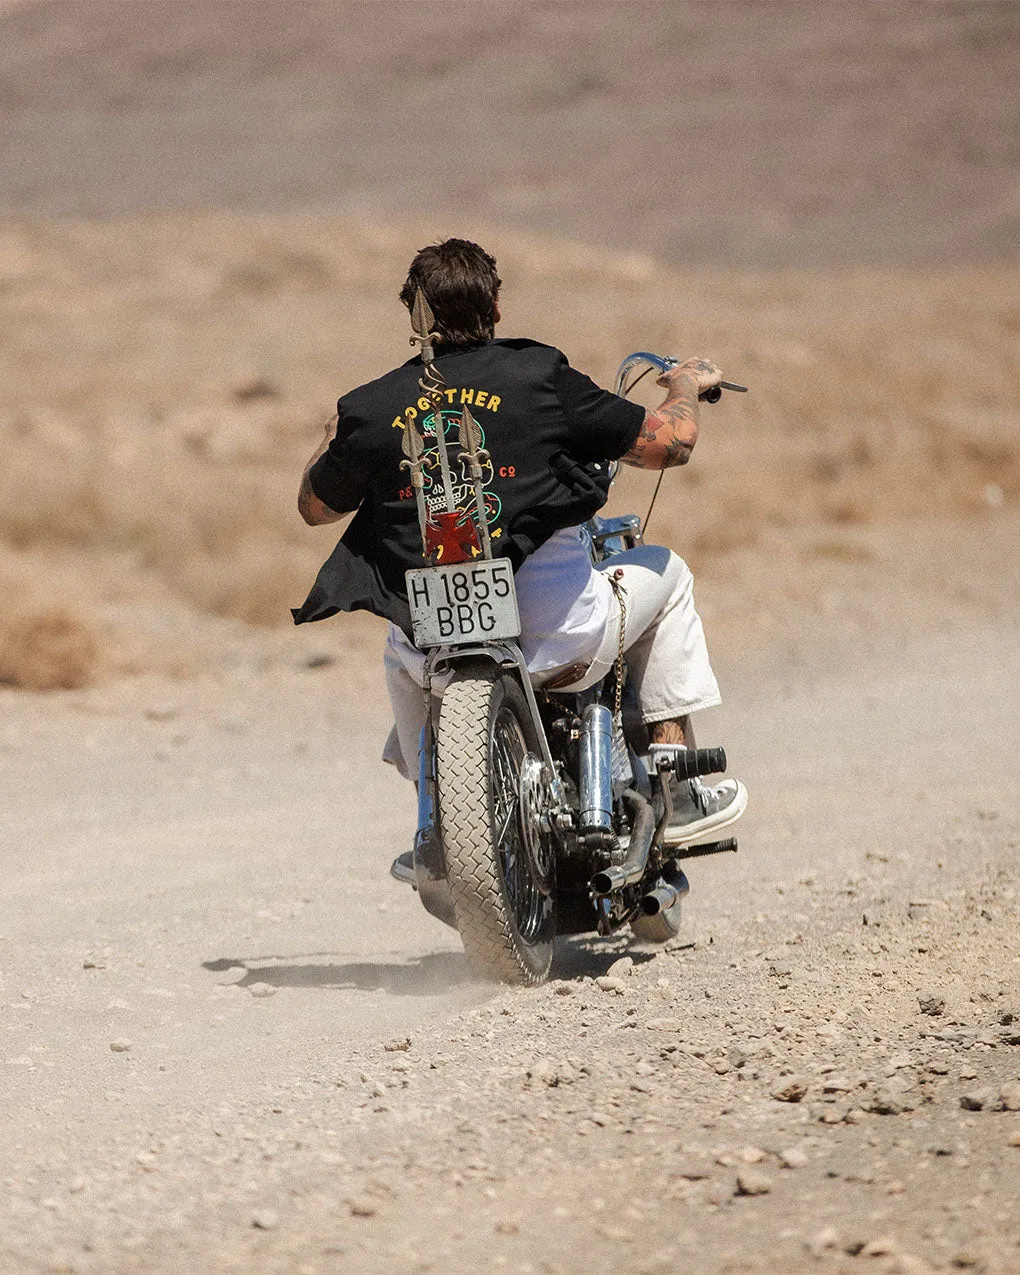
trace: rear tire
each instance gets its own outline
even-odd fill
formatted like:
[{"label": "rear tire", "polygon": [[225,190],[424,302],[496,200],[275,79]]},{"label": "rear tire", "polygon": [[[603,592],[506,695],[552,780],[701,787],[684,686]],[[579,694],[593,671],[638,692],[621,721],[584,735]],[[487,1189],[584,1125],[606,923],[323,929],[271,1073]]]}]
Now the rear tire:
[{"label": "rear tire", "polygon": [[552,895],[542,890],[529,857],[521,828],[520,782],[522,765],[528,752],[538,752],[535,730],[522,689],[515,680],[490,663],[458,672],[442,697],[437,736],[438,813],[449,884],[458,927],[470,966],[480,977],[531,986],[547,978],[552,958],[554,930]]}]

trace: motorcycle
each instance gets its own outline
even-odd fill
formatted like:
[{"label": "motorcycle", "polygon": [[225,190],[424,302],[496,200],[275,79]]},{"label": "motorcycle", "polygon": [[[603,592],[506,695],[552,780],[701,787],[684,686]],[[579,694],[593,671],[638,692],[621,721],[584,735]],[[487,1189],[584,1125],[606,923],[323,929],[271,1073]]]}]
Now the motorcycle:
[{"label": "motorcycle", "polygon": [[[425,652],[424,691],[430,711],[419,749],[418,822],[413,851],[414,883],[425,909],[459,931],[470,967],[479,977],[532,986],[549,976],[555,935],[614,934],[627,925],[638,940],[661,944],[676,936],[689,883],[682,865],[694,857],[737,851],[733,837],[698,845],[669,828],[672,811],[669,777],[683,780],[726,770],[724,749],[651,744],[626,672],[624,655],[601,683],[575,694],[534,688],[517,638],[521,634],[510,562],[480,554],[407,572],[415,645]],[[583,529],[594,565],[644,542],[641,517],[593,518]],[[643,376],[676,366],[675,360],[640,351],[622,361],[615,392],[626,396]],[[475,466],[478,455],[468,413],[461,431],[462,457]],[[701,397],[717,402],[722,389],[715,387]],[[745,389],[725,381],[722,388]]]}]

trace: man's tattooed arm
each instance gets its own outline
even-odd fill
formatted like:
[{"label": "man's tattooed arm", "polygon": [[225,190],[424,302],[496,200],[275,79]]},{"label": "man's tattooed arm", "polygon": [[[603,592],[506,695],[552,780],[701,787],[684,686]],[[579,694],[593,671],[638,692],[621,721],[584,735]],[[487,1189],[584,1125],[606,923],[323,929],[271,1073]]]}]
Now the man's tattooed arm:
[{"label": "man's tattooed arm", "polygon": [[636,441],[631,449],[623,458],[623,462],[640,468],[659,470],[687,464],[698,436],[698,395],[717,383],[722,375],[712,363],[702,359],[690,359],[659,378],[658,383],[668,389],[667,397],[659,408],[647,410]]}]

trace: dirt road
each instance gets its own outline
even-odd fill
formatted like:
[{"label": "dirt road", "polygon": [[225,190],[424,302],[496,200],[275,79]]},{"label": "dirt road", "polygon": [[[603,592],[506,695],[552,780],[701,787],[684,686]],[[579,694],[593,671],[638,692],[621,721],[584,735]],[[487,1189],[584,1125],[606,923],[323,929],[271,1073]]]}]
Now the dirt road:
[{"label": "dirt road", "polygon": [[[558,977],[538,993],[507,992],[470,982],[455,935],[428,919],[385,870],[411,827],[410,794],[374,760],[387,723],[380,679],[268,656],[202,682],[126,684],[56,697],[2,695],[8,873],[3,928],[3,1269],[12,1271],[657,1270],[1020,1270],[1015,1197],[1020,1164],[1020,1001],[1016,851],[1020,658],[1010,600],[1017,588],[1016,517],[1003,512],[939,538],[871,532],[870,594],[860,589],[860,563],[801,562],[798,576],[813,600],[785,603],[769,657],[725,629],[716,642],[728,702],[702,737],[723,740],[754,795],[738,858],[694,865],[686,925],[673,952],[571,941],[560,951]],[[702,587],[708,625],[723,623],[725,589]],[[605,991],[592,980],[627,952],[634,960]],[[774,587],[789,585],[779,554]]]}]

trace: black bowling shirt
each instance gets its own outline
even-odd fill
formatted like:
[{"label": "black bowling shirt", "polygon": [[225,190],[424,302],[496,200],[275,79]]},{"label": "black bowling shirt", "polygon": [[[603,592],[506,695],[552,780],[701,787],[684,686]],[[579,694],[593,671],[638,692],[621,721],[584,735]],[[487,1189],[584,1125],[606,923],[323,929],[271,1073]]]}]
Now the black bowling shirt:
[{"label": "black bowling shirt", "polygon": [[[605,504],[609,484],[606,462],[622,457],[635,444],[645,409],[603,389],[572,367],[559,350],[529,340],[511,339],[440,353],[436,361],[448,387],[442,412],[457,506],[475,515],[474,487],[461,461],[457,433],[463,403],[470,406],[492,460],[482,468],[493,555],[508,557],[516,568],[558,529],[581,524]],[[401,446],[402,418],[413,415],[426,450],[425,494],[429,504],[445,510],[432,406],[418,385],[423,366],[417,355],[402,366],[344,396],[338,402],[339,423],[335,439],[309,472],[310,485],[317,498],[334,511],[358,511],[294,618],[296,624],[326,618],[340,611],[367,610],[389,619],[411,634],[404,571],[424,565],[417,510]]]}]

